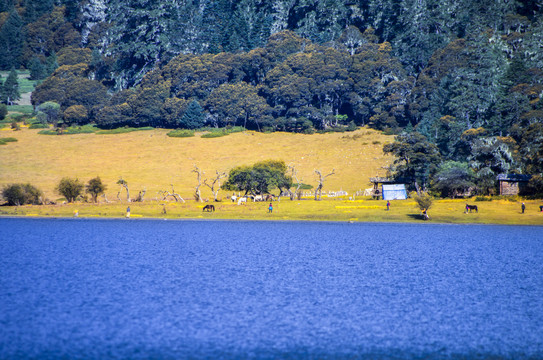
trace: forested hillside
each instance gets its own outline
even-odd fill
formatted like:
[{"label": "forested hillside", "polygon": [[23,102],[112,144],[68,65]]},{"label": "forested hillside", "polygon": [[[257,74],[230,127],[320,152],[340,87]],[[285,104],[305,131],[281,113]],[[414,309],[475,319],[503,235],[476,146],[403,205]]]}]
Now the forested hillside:
[{"label": "forested hillside", "polygon": [[384,149],[399,158],[392,174],[415,179],[418,186],[427,187],[430,183],[445,194],[462,190],[447,185],[451,178],[463,179],[463,188],[476,187],[480,193],[492,193],[497,173],[521,173],[533,175],[530,193],[543,192],[543,4],[539,1],[487,0],[320,0],[244,0],[158,1],[136,0],[4,0],[0,5],[0,70],[28,68],[33,79],[44,79],[32,95],[32,103],[41,111],[60,106],[52,116],[42,116],[45,122],[64,125],[94,123],[101,127],[148,126],[191,129],[206,126],[239,126],[262,131],[285,131],[309,133],[316,131],[344,131],[364,124],[402,136]]}]

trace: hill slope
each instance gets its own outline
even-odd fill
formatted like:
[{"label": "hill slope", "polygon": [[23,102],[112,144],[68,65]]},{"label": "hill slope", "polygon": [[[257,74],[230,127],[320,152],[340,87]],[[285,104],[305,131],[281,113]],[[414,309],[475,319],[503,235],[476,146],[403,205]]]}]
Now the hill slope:
[{"label": "hill slope", "polygon": [[[237,133],[218,138],[171,138],[166,135],[167,131],[160,129],[113,135],[86,134],[55,136],[37,135],[38,130],[25,129],[21,131],[0,130],[0,136],[16,137],[19,141],[0,147],[0,187],[13,182],[29,182],[43,190],[46,197],[53,200],[60,197],[54,190],[61,177],[76,177],[86,183],[91,177],[100,176],[108,187],[106,194],[109,199],[115,199],[119,188],[116,181],[121,177],[128,182],[132,197],[146,187],[147,193],[146,198],[155,198],[158,190],[168,190],[173,183],[176,191],[184,197],[191,197],[196,185],[196,174],[192,172],[195,164],[206,173],[203,177],[212,177],[216,170],[227,172],[235,166],[252,164],[260,160],[275,159],[294,164],[298,170],[299,179],[304,183],[316,186],[317,180],[314,170],[318,169],[327,174],[334,168],[336,174],[326,180],[324,191],[336,191],[341,189],[351,192],[369,187],[369,177],[386,174],[382,168],[393,160],[382,153],[383,143],[392,141],[392,137],[364,127],[354,132],[305,135],[288,133],[276,133],[266,134],[253,132]],[[209,189],[202,187],[202,196],[211,197]]]}]

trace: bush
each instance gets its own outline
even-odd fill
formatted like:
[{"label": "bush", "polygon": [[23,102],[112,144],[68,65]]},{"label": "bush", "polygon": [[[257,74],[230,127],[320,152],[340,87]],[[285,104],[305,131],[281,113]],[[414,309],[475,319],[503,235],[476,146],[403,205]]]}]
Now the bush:
[{"label": "bush", "polygon": [[[49,125],[45,125],[46,130],[39,131],[38,134],[45,135],[72,135],[76,134],[95,133],[98,129],[93,125],[73,126],[66,128],[62,128],[48,129]],[[39,128],[40,124],[32,124],[30,128]]]},{"label": "bush", "polygon": [[173,130],[167,133],[167,136],[172,137],[182,138],[187,137],[193,137],[194,135],[194,131],[192,130],[187,130],[182,129],[178,130]]},{"label": "bush", "polygon": [[108,130],[100,130],[95,133],[98,134],[118,134],[127,133],[135,131],[154,130],[154,128],[152,127],[143,127],[139,128],[125,127],[121,127],[123,128],[119,128]]},{"label": "bush", "polygon": [[15,138],[11,137],[6,137],[8,138],[0,138],[0,145],[7,145],[7,143],[11,142],[15,142],[19,141]]},{"label": "bush", "polygon": [[215,138],[229,135],[229,132],[228,132],[224,130],[220,130],[218,131],[213,131],[202,135],[201,138]]},{"label": "bush", "polygon": [[6,116],[8,112],[7,107],[5,104],[0,104],[0,120],[3,120]]},{"label": "bush", "polygon": [[84,186],[78,179],[63,178],[59,183],[56,189],[58,193],[65,197],[68,202],[72,202],[76,200],[77,197],[82,195],[83,190]]},{"label": "bush", "polygon": [[7,201],[9,206],[16,206],[28,204],[42,204],[40,199],[43,194],[41,190],[38,189],[32,185],[27,183],[28,184],[14,184],[8,185],[3,188],[2,193],[3,198]]},{"label": "bush", "polygon": [[104,193],[106,189],[106,185],[102,183],[101,179],[98,177],[91,179],[86,186],[86,193],[88,193],[91,195],[92,201],[96,203],[97,201],[98,196]]},{"label": "bush", "polygon": [[428,209],[429,210],[433,203],[433,197],[427,193],[421,192],[421,194],[415,194],[417,193],[412,194],[412,197],[416,202],[419,208],[422,212],[425,219],[429,218],[427,214]]},{"label": "bush", "polygon": [[40,123],[32,123],[29,125],[29,129],[45,129],[49,128],[49,125],[44,124]]}]

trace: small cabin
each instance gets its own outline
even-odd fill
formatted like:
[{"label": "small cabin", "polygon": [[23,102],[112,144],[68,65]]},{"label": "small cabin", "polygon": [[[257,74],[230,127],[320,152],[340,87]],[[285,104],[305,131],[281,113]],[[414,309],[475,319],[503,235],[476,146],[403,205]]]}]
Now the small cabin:
[{"label": "small cabin", "polygon": [[497,178],[499,185],[499,195],[518,195],[521,191],[523,187],[527,185],[527,184],[531,178],[531,175],[511,174],[500,174]]},{"label": "small cabin", "polygon": [[[372,197],[378,200],[381,196],[383,200],[407,199],[407,192],[405,186],[405,184],[401,183],[403,179],[397,179],[378,177],[369,178],[373,185]],[[379,185],[379,184],[381,184],[381,190]]]},{"label": "small cabin", "polygon": [[383,184],[382,187],[382,194],[383,200],[403,200],[407,199],[407,192],[405,186],[405,184],[389,184],[387,185]]}]

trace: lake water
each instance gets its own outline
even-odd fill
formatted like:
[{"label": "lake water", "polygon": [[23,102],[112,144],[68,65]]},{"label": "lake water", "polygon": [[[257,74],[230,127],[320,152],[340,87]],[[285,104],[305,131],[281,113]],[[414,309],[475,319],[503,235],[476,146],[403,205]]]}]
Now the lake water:
[{"label": "lake water", "polygon": [[209,358],[374,359],[543,359],[543,227],[406,224],[132,220],[22,219],[0,218],[0,359],[149,359]]}]

